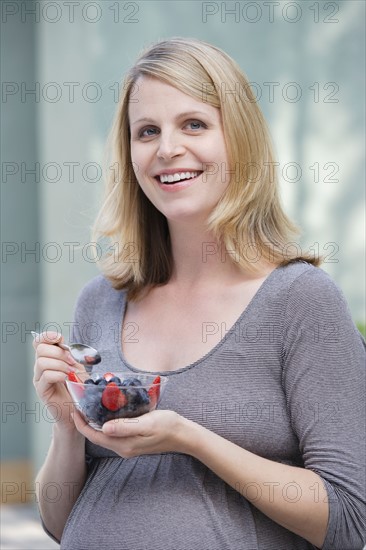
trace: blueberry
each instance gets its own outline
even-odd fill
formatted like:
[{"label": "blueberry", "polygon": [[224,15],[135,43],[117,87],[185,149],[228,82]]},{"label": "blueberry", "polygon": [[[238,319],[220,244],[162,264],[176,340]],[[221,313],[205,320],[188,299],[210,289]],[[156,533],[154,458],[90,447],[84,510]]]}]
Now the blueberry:
[{"label": "blueberry", "polygon": [[85,384],[91,385],[95,385],[95,383],[93,379],[91,378],[87,379],[84,383]]},{"label": "blueberry", "polygon": [[86,416],[92,420],[98,421],[98,410],[99,404],[91,401],[87,403],[86,403],[82,410],[85,415]]},{"label": "blueberry", "polygon": [[91,384],[85,385],[85,392],[83,397],[80,401],[79,404],[81,408],[84,415],[91,419],[96,421],[98,416],[98,406],[100,405],[102,393],[102,388],[97,385]]},{"label": "blueberry", "polygon": [[103,387],[107,386],[108,382],[103,378],[101,378],[95,383],[99,386],[97,387]]},{"label": "blueberry", "polygon": [[139,416],[149,411],[149,406],[148,404],[142,405],[131,404],[133,403],[129,404],[124,414],[125,414],[126,417],[130,417],[130,418]]},{"label": "blueberry", "polygon": [[137,405],[149,404],[150,403],[150,399],[145,388],[139,388],[134,390],[134,394],[133,403]]},{"label": "blueberry", "polygon": [[107,411],[103,418],[103,423],[108,421],[113,420],[120,417],[120,414],[116,411],[117,412],[111,411]]},{"label": "blueberry", "polygon": [[139,391],[140,396],[140,400],[142,404],[149,404],[150,402],[150,398],[146,389],[144,388],[140,388]]},{"label": "blueberry", "polygon": [[95,396],[101,397],[101,390],[102,388],[98,385],[96,385],[92,384],[94,385],[89,385],[86,387],[85,388],[85,397],[87,400],[91,399]]},{"label": "blueberry", "polygon": [[128,402],[128,404],[132,404],[139,400],[139,396],[138,389],[132,386],[130,386],[125,389],[125,394],[127,398]]},{"label": "blueberry", "polygon": [[115,376],[113,376],[108,382],[108,383],[113,382],[119,385],[121,385],[121,381],[119,377]]},{"label": "blueberry", "polygon": [[142,384],[140,380],[136,378],[127,378],[122,382],[122,386],[128,387],[133,386],[141,386]]},{"label": "blueberry", "polygon": [[96,416],[99,422],[103,423],[105,422],[105,418],[108,413],[108,411],[101,403],[96,407],[95,412]]}]

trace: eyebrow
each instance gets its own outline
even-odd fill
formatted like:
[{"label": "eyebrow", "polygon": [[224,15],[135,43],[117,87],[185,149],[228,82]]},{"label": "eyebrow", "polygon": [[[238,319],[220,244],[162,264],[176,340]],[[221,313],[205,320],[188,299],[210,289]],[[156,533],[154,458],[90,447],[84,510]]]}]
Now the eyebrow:
[{"label": "eyebrow", "polygon": [[[200,111],[186,111],[188,112],[179,113],[175,118],[175,120],[179,120],[179,119],[187,117],[200,116],[208,116],[208,114],[204,112]],[[143,118],[138,119],[131,124],[131,126],[133,126],[139,123],[144,122],[150,123],[154,123],[154,120],[150,118],[146,117],[141,117]]]}]

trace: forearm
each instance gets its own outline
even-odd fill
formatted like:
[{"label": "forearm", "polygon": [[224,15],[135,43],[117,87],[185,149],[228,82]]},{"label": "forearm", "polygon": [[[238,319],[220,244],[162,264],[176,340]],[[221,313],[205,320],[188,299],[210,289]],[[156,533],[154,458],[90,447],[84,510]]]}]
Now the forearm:
[{"label": "forearm", "polygon": [[36,478],[36,488],[39,506],[42,518],[47,528],[59,541],[68,517],[86,481],[85,444],[85,438],[77,431],[65,433],[60,431],[56,423],[53,428],[53,439],[46,460]]},{"label": "forearm", "polygon": [[248,451],[195,423],[184,419],[183,426],[180,432],[180,440],[183,451],[197,458],[228,484],[243,495],[249,501],[266,515],[279,524],[302,537],[317,547],[321,547],[325,538],[329,512],[326,491],[320,477],[312,471],[279,463],[263,458]]}]

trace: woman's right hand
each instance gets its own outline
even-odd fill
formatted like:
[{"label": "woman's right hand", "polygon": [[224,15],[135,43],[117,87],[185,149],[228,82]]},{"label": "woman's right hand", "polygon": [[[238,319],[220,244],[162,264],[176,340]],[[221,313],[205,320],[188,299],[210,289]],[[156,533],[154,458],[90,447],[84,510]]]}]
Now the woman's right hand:
[{"label": "woman's right hand", "polygon": [[65,341],[63,336],[56,332],[44,332],[37,337],[33,342],[33,346],[35,350],[35,359],[33,383],[39,397],[45,404],[49,406],[49,414],[51,414],[60,427],[67,429],[75,430],[76,429],[70,413],[74,410],[71,397],[65,385],[65,381],[69,372],[81,371],[85,371],[84,367],[75,361],[69,352],[53,344]]}]

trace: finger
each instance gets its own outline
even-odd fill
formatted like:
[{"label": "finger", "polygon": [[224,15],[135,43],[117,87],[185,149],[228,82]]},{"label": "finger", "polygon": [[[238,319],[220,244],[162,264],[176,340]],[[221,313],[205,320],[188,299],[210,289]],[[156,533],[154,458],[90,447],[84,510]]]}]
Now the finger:
[{"label": "finger", "polygon": [[40,379],[45,371],[52,371],[59,372],[63,373],[64,377],[70,372],[75,372],[75,367],[70,365],[65,362],[61,360],[56,359],[47,357],[40,357],[36,361],[34,369],[34,380],[37,381]]},{"label": "finger", "polygon": [[64,372],[49,370],[44,371],[39,379],[34,378],[33,381],[34,384],[37,384],[37,390],[42,396],[46,391],[50,385],[57,383],[64,383],[67,377]]},{"label": "finger", "polygon": [[34,349],[37,349],[40,344],[46,344],[53,345],[64,342],[64,338],[61,333],[60,333],[53,331],[46,331],[39,334],[35,333],[33,333],[33,345]]},{"label": "finger", "polygon": [[91,428],[80,414],[79,412],[75,412],[73,415],[75,426],[80,433],[91,442],[99,446],[109,449],[124,458],[131,458],[137,455],[138,438],[131,437],[122,439],[118,439],[114,437],[110,437],[102,432]]},{"label": "finger", "polygon": [[74,423],[77,430],[89,440],[98,445],[102,446],[107,447],[106,441],[110,439],[99,431],[91,428],[79,412],[75,410],[73,414]]},{"label": "finger", "polygon": [[143,425],[143,416],[139,417],[114,419],[104,423],[102,429],[103,433],[109,436],[120,437],[132,437],[142,435],[144,426]]},{"label": "finger", "polygon": [[64,339],[61,333],[54,331],[46,331],[39,334],[33,333],[37,335],[34,336],[34,342],[36,346],[42,343],[54,344],[59,342],[63,342],[65,340]]},{"label": "finger", "polygon": [[36,351],[36,355],[37,357],[44,356],[51,357],[60,358],[65,356],[65,350],[56,345],[51,344],[46,342],[42,342],[37,345]]},{"label": "finger", "polygon": [[62,349],[57,346],[46,344],[39,344],[36,350],[36,357],[38,362],[42,359],[54,359],[62,361],[75,368],[75,372],[79,371],[81,366],[81,370],[84,371],[85,369],[78,363],[76,361],[69,352]]}]

